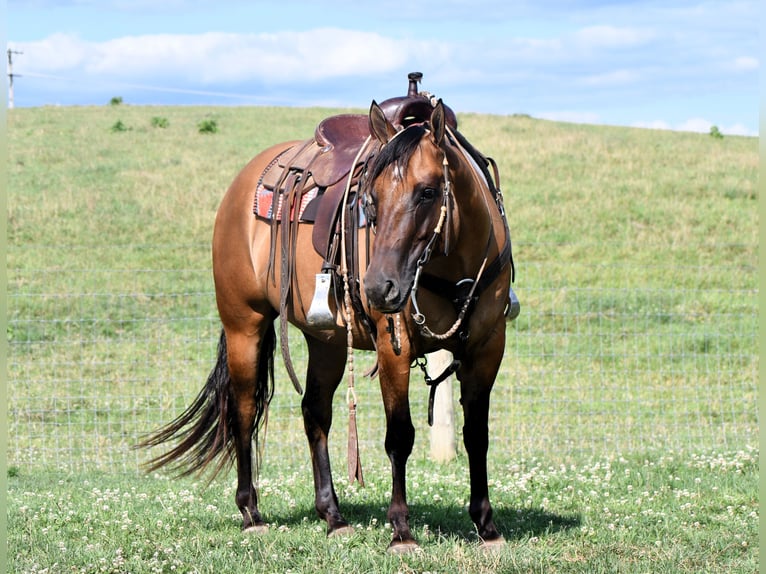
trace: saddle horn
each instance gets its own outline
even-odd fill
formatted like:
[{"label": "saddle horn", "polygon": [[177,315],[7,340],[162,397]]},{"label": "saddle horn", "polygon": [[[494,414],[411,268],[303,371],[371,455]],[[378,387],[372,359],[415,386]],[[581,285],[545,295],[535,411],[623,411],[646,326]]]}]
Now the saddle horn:
[{"label": "saddle horn", "polygon": [[[419,124],[429,121],[434,107],[428,93],[418,93],[418,85],[422,80],[423,76],[422,72],[412,72],[408,74],[409,85],[406,96],[394,97],[381,102],[379,106],[390,123],[398,130],[413,124]],[[444,104],[446,125],[455,131],[457,128],[457,119],[453,110]]]},{"label": "saddle horn", "polygon": [[417,86],[422,80],[423,74],[420,72],[412,72],[408,74],[409,85],[408,88],[407,97],[414,97],[418,95],[418,91]]}]

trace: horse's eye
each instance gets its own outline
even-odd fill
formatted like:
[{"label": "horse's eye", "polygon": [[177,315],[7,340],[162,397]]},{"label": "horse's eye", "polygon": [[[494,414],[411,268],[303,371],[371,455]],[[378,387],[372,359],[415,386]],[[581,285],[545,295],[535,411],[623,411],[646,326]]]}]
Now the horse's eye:
[{"label": "horse's eye", "polygon": [[420,193],[419,200],[422,202],[428,201],[432,201],[437,198],[439,194],[438,190],[432,187],[424,187]]},{"label": "horse's eye", "polygon": [[362,206],[366,217],[370,224],[374,226],[376,223],[377,217],[377,213],[376,204],[374,198],[370,195],[365,194]]}]

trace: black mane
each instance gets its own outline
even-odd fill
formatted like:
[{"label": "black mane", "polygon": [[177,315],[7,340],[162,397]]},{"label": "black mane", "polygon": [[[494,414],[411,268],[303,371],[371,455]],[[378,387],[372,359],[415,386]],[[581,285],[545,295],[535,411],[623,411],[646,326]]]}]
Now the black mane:
[{"label": "black mane", "polygon": [[[399,133],[382,148],[377,156],[372,158],[366,179],[367,185],[371,185],[388,166],[395,163],[401,167],[406,166],[424,134],[428,131],[427,124],[417,124],[409,127]],[[497,198],[499,191],[497,184],[489,171],[487,158],[480,152],[458,131],[454,129],[451,133],[458,142],[450,140],[453,144],[457,143],[466,150],[480,168],[486,180],[493,197]]]},{"label": "black mane", "polygon": [[422,125],[413,125],[400,132],[384,146],[382,148],[377,156],[373,158],[367,178],[368,185],[371,185],[381,174],[388,166],[395,163],[402,167],[406,165],[414,152],[423,136],[428,130]]}]

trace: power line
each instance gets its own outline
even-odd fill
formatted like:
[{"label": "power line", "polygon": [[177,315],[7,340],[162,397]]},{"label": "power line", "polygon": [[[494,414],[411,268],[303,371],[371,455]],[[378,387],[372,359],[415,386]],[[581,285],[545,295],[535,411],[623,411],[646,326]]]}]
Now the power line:
[{"label": "power line", "polygon": [[20,51],[13,50],[9,48],[7,51],[8,63],[9,91],[8,107],[13,109],[14,105],[14,77],[22,77],[18,74],[14,75],[13,70],[13,55],[16,54],[20,55],[24,53]]}]

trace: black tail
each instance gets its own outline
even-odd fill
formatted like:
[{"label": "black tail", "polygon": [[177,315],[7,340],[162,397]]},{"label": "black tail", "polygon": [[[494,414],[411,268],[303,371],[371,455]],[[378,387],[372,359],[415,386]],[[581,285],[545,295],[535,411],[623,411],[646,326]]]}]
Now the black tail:
[{"label": "black tail", "polygon": [[[145,466],[148,473],[168,465],[183,477],[204,469],[214,460],[222,454],[213,472],[213,477],[226,467],[230,466],[234,459],[234,438],[237,432],[236,406],[230,392],[230,377],[227,361],[226,333],[222,330],[219,342],[216,365],[211,372],[204,387],[191,405],[177,418],[144,439],[137,446],[141,448],[154,447],[173,440],[181,440],[173,449],[148,461]],[[273,358],[276,342],[276,336],[272,322],[265,336],[259,356],[258,374],[255,387],[256,415],[253,433],[257,444],[258,432],[273,394],[274,385]]]}]

